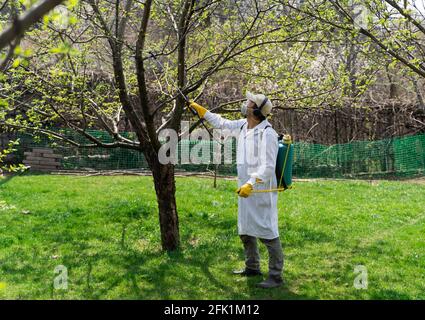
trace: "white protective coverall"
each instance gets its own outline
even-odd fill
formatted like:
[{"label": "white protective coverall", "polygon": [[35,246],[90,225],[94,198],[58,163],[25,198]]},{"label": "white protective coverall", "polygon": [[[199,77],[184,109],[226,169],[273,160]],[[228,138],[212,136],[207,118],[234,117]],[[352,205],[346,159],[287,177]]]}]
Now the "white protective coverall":
[{"label": "white protective coverall", "polygon": [[[266,119],[252,129],[247,129],[248,124],[246,119],[234,120],[228,120],[223,118],[219,115],[208,111],[204,117],[213,127],[221,129],[233,130],[237,130],[239,133],[237,145],[237,162],[238,184],[239,187],[248,182],[253,183],[254,190],[269,189],[277,188],[277,182],[275,173],[275,169],[278,150],[278,135]],[[263,239],[274,239],[279,237],[278,229],[277,192],[270,192],[266,193],[252,193],[248,198],[238,197],[238,231],[239,235],[247,235]],[[256,183],[257,178],[263,181],[263,183]]]}]

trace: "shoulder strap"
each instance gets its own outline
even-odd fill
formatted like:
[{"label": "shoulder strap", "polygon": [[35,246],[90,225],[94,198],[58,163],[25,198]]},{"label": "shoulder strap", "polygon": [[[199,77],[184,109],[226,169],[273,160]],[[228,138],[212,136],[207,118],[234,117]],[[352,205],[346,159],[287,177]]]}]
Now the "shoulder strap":
[{"label": "shoulder strap", "polygon": [[264,132],[267,128],[271,128],[270,124],[269,126],[268,124],[265,128],[264,126],[264,130],[263,128],[261,132],[261,137],[263,137]]},{"label": "shoulder strap", "polygon": [[[240,131],[241,131],[247,122],[246,122],[240,127]],[[264,130],[272,126],[268,125],[264,128]]]}]

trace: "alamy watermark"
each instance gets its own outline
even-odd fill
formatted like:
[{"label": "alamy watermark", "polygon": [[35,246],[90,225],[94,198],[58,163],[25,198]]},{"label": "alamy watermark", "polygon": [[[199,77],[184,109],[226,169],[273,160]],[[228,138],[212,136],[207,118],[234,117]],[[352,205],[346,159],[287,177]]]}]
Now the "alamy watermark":
[{"label": "alamy watermark", "polygon": [[[267,144],[271,142],[264,135],[264,129],[253,129],[250,133],[243,137],[245,143],[237,143],[236,159],[233,158],[234,150],[234,141],[240,141],[241,128],[232,129],[216,129],[212,130],[212,137],[206,129],[199,129],[189,134],[189,122],[184,120],[181,124],[181,131],[186,133],[180,136],[175,130],[169,129],[162,130],[159,134],[159,139],[164,142],[161,147],[158,153],[159,162],[162,164],[233,164],[235,159],[238,165],[256,166],[259,163],[265,163],[266,157]],[[276,138],[272,143],[278,143]]]},{"label": "alamy watermark", "polygon": [[369,9],[365,5],[364,1],[356,0],[350,0],[348,4],[351,9],[352,13],[353,21],[355,27],[363,29],[367,29],[368,28],[370,13]]},{"label": "alamy watermark", "polygon": [[63,265],[59,265],[55,267],[54,272],[56,274],[58,274],[59,275],[55,277],[53,283],[54,289],[59,290],[67,290],[68,288],[68,272],[67,267],[66,267]]},{"label": "alamy watermark", "polygon": [[356,289],[361,289],[366,290],[368,287],[368,275],[367,268],[363,265],[356,265],[354,269],[354,273],[357,274],[358,274],[354,280],[353,284]]}]

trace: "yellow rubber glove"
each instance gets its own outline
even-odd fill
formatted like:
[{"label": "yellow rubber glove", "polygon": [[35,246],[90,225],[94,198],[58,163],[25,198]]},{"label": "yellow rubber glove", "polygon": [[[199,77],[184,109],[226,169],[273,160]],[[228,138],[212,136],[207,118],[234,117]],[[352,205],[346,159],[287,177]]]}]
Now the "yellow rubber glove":
[{"label": "yellow rubber glove", "polygon": [[250,183],[246,183],[236,190],[236,194],[237,192],[239,196],[242,197],[246,198],[249,197],[253,189],[253,187]]},{"label": "yellow rubber glove", "polygon": [[193,109],[195,109],[198,114],[201,118],[203,118],[208,110],[203,107],[200,105],[192,101],[190,101],[189,106]]}]

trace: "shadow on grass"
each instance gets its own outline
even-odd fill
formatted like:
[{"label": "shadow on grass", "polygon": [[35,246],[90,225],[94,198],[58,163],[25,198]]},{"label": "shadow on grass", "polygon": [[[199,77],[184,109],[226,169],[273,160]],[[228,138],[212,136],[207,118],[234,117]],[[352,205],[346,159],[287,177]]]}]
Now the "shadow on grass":
[{"label": "shadow on grass", "polygon": [[9,181],[13,179],[14,175],[5,175],[3,176],[4,177],[0,176],[0,187],[5,184],[9,182]]},{"label": "shadow on grass", "polygon": [[292,246],[301,247],[310,243],[323,243],[335,241],[333,237],[327,233],[313,229],[308,227],[292,224],[290,225],[285,225],[284,229],[279,230],[280,234],[283,235],[282,240],[284,242],[286,242]]},{"label": "shadow on grass", "polygon": [[0,187],[4,184],[8,183],[10,181],[14,178],[18,176],[40,176],[48,174],[49,173],[38,171],[33,171],[25,170],[27,171],[19,172],[15,172],[9,173],[11,172],[5,172],[3,176],[0,175]]},{"label": "shadow on grass", "polygon": [[[290,291],[287,286],[268,290],[257,288],[256,284],[261,281],[261,278],[254,279],[250,278],[241,280],[246,282],[246,286],[241,282],[237,282],[237,276],[231,275],[231,269],[223,281],[223,277],[219,277],[210,270],[211,261],[212,256],[206,256],[206,260],[198,258],[192,259],[186,259],[182,252],[176,252],[169,256],[170,260],[168,264],[161,264],[151,270],[151,274],[155,274],[155,278],[151,283],[153,287],[141,289],[137,277],[142,272],[140,260],[134,261],[128,266],[128,272],[125,277],[130,279],[133,287],[134,298],[139,299],[149,299],[158,295],[160,291],[160,299],[171,299],[176,290],[184,292],[180,299],[202,299],[219,296],[219,294],[205,295],[201,293],[205,290],[211,291],[226,292],[220,299],[242,300],[247,299],[312,299],[312,297],[300,296]],[[196,275],[189,273],[178,273],[180,288],[168,287],[169,282],[167,279],[169,275],[174,276],[173,271],[177,265],[190,267],[195,270]],[[200,282],[196,279],[202,279]],[[231,280],[227,280],[230,276]]]},{"label": "shadow on grass", "polygon": [[[277,288],[267,289],[257,288],[256,285],[264,279],[260,277],[254,277],[252,278],[247,278],[246,281],[248,285],[250,298],[252,299],[269,300],[317,300],[318,297],[309,296],[296,294],[290,290],[288,284],[284,281],[283,285]],[[285,279],[285,272],[284,277]]]},{"label": "shadow on grass", "polygon": [[[291,292],[286,285],[280,288],[267,290],[256,288],[256,284],[263,279],[239,279],[231,274],[233,266],[229,259],[229,253],[243,253],[241,245],[220,237],[227,234],[238,237],[228,229],[235,229],[232,221],[226,220],[215,223],[214,228],[222,227],[214,238],[195,247],[187,246],[188,236],[182,236],[183,249],[168,253],[162,252],[154,245],[141,249],[134,246],[140,235],[134,232],[141,220],[148,219],[152,212],[152,208],[138,204],[125,206],[123,201],[119,207],[125,207],[121,211],[116,207],[105,207],[105,212],[99,213],[97,221],[86,221],[87,217],[78,210],[72,210],[65,218],[60,218],[63,214],[56,212],[34,212],[32,224],[28,224],[28,229],[19,231],[28,235],[24,243],[19,242],[19,251],[11,247],[3,256],[9,262],[0,266],[0,271],[7,275],[8,280],[19,288],[18,297],[36,299],[47,295],[52,299],[82,298],[89,299],[233,299],[315,299],[315,297],[302,296]],[[54,267],[60,264],[69,267],[70,293],[53,290]],[[62,250],[62,256],[57,260],[51,256]],[[197,219],[201,225],[205,220],[201,217]],[[192,231],[202,232],[202,228],[200,229]]]},{"label": "shadow on grass", "polygon": [[[226,261],[226,251],[222,252],[222,257],[219,251],[207,250],[202,247],[184,251],[178,250],[173,252],[153,253],[141,253],[123,246],[122,259],[115,259],[110,256],[109,264],[119,263],[119,268],[126,270],[121,278],[111,279],[110,285],[95,292],[87,288],[86,293],[90,299],[101,299],[111,290],[124,281],[131,286],[127,287],[130,292],[127,298],[134,299],[175,299],[177,292],[178,299],[210,299],[216,297],[220,299],[242,300],[251,299],[286,299],[290,300],[309,299],[317,299],[317,297],[299,295],[291,291],[285,283],[281,288],[267,289],[256,288],[256,284],[262,281],[261,277],[243,279],[233,275],[231,269],[225,271],[225,275],[217,273],[211,270],[211,265],[216,265],[218,261]],[[156,259],[160,254],[167,260],[154,265],[146,266],[151,259]],[[223,295],[219,296],[221,291]]]},{"label": "shadow on grass", "polygon": [[410,300],[414,299],[414,298],[408,295],[392,290],[385,289],[383,290],[379,290],[375,293],[373,293],[370,297],[370,299],[375,300]]},{"label": "shadow on grass", "polygon": [[[316,299],[316,297],[304,296],[291,292],[286,284],[279,288],[269,289],[256,288],[256,284],[261,281],[262,277],[249,278],[245,279],[231,274],[231,270],[226,271],[227,275],[217,274],[217,269],[212,271],[210,265],[217,265],[217,260],[225,262],[225,254],[221,256],[213,251],[207,252],[203,249],[196,248],[184,251],[177,251],[169,253],[163,252],[152,252],[142,253],[121,245],[120,252],[111,253],[99,252],[91,256],[86,256],[82,248],[86,246],[82,244],[78,251],[85,257],[81,260],[75,257],[69,257],[69,261],[64,261],[64,265],[73,266],[78,260],[79,268],[86,268],[85,275],[81,275],[77,282],[81,298],[90,299],[183,299],[229,299],[233,300],[266,299]],[[120,270],[120,273],[112,273],[102,284],[96,283],[98,279],[94,270],[104,263],[112,270]],[[67,298],[53,291],[51,298],[56,299]],[[160,255],[164,259],[157,263],[153,264],[151,259],[157,259]],[[116,294],[125,288],[122,295]]]}]

